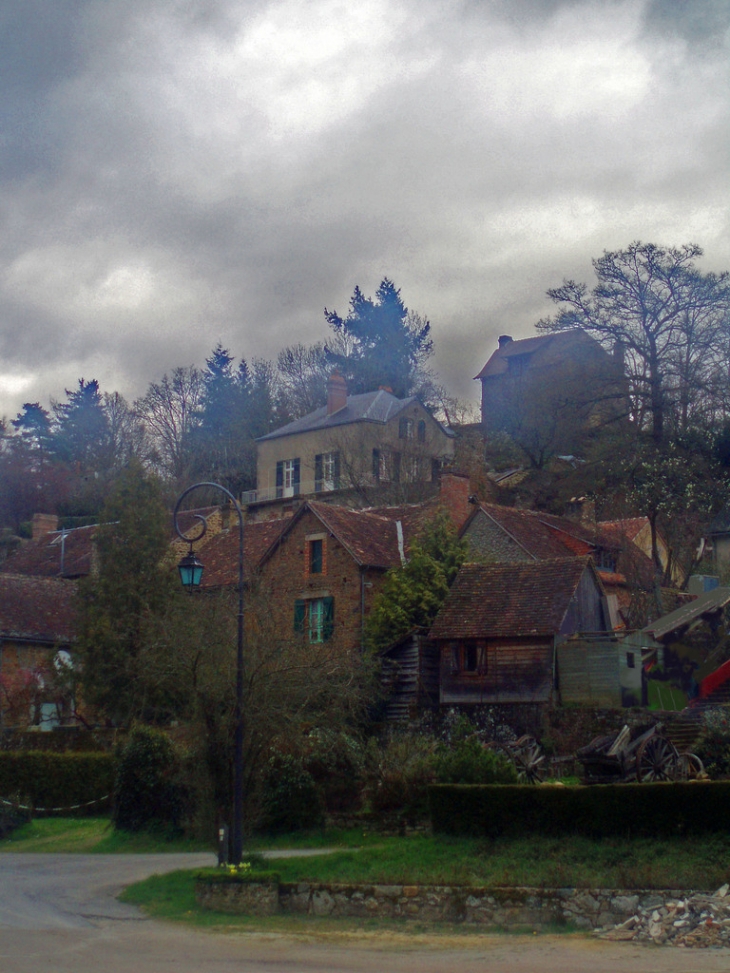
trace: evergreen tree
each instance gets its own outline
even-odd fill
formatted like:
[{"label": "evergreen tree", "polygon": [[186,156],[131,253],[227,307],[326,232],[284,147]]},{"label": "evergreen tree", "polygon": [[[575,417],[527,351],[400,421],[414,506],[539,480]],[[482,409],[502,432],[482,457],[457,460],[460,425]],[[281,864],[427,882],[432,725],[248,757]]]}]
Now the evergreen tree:
[{"label": "evergreen tree", "polygon": [[377,290],[375,300],[366,297],[357,286],[350,301],[350,312],[344,319],[335,311],[325,310],[325,317],[343,349],[339,351],[328,350],[331,363],[337,365],[346,377],[351,395],[374,390],[381,386],[388,386],[397,397],[402,398],[415,393],[421,380],[425,363],[433,351],[429,322],[410,312],[401,299],[400,292],[391,280],[384,278]]},{"label": "evergreen tree", "polygon": [[76,467],[80,472],[95,471],[107,468],[111,459],[111,442],[108,419],[97,380],[85,381],[82,377],[76,390],[66,390],[67,401],[53,405],[56,422],[53,439],[53,449],[58,459]]},{"label": "evergreen tree", "polygon": [[366,623],[366,637],[369,647],[377,651],[383,650],[416,627],[429,628],[443,603],[451,585],[466,557],[467,544],[459,539],[447,513],[441,511],[426,527],[411,547],[409,559],[404,565],[391,569],[387,574],[383,587],[377,597]]},{"label": "evergreen tree", "polygon": [[170,540],[170,517],[162,501],[160,485],[154,478],[146,475],[138,462],[133,461],[120,478],[103,512],[103,522],[94,536],[99,570],[81,582],[79,592],[77,653],[83,702],[115,725],[125,725],[135,716],[153,717],[161,704],[145,676],[145,655],[150,622],[165,612],[178,587],[170,567],[164,563]]}]

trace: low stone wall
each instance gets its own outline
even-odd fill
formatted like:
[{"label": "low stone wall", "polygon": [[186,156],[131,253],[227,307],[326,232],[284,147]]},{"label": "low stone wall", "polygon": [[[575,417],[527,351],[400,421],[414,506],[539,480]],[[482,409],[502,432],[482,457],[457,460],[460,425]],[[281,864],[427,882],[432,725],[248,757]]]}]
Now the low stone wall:
[{"label": "low stone wall", "polygon": [[283,883],[278,886],[199,881],[196,885],[196,899],[205,907],[220,911],[256,915],[270,915],[275,913],[362,918],[391,918],[407,920],[462,922],[500,929],[538,929],[556,925],[568,925],[584,929],[609,928],[624,922],[642,911],[652,912],[685,897],[688,893],[676,891],[645,891],[461,887],[406,885],[358,885],[327,883]]}]

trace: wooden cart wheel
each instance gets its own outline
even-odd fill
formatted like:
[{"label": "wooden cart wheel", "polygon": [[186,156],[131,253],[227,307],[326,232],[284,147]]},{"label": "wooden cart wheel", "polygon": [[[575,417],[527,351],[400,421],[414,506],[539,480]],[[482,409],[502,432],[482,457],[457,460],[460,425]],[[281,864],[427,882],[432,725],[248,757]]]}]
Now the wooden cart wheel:
[{"label": "wooden cart wheel", "polygon": [[646,740],[639,748],[636,758],[636,778],[638,782],[666,781],[675,780],[678,774],[679,758],[678,752],[670,741],[663,737],[656,735]]},{"label": "wooden cart wheel", "polygon": [[695,780],[702,779],[706,777],[704,766],[700,758],[694,754],[689,752],[685,752],[678,755],[678,779],[683,780]]},{"label": "wooden cart wheel", "polygon": [[545,774],[544,762],[545,758],[539,745],[532,739],[530,744],[522,746],[514,755],[514,763],[518,775],[518,779],[526,783],[533,784],[541,782],[544,778]]}]

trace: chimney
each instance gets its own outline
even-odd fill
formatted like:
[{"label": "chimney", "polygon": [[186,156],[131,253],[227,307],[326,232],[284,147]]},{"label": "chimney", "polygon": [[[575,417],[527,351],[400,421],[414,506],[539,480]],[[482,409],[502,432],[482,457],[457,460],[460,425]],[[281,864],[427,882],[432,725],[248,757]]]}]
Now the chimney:
[{"label": "chimney", "polygon": [[32,526],[32,540],[37,540],[49,533],[57,531],[58,527],[58,516],[50,514],[38,513],[33,515],[31,522]]},{"label": "chimney", "polygon": [[346,407],[347,403],[347,387],[345,379],[336,369],[329,377],[327,385],[327,414],[331,415]]},{"label": "chimney", "polygon": [[508,335],[500,335],[498,338],[499,349],[501,349],[513,341],[512,336]]},{"label": "chimney", "polygon": [[471,512],[472,506],[469,501],[470,489],[469,474],[454,470],[441,473],[439,488],[439,498],[440,504],[449,514],[453,523],[457,530],[462,526]]},{"label": "chimney", "polygon": [[568,503],[566,509],[566,516],[571,519],[580,523],[587,528],[596,530],[596,514],[595,501],[584,497],[573,497]]}]

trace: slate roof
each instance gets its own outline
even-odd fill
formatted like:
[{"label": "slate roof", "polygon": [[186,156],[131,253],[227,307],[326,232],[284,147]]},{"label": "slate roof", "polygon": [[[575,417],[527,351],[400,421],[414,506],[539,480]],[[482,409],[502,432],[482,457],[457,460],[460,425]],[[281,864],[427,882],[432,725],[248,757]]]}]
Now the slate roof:
[{"label": "slate roof", "polygon": [[[201,588],[211,588],[238,584],[239,529],[237,525],[231,529],[222,531],[215,535],[197,555],[204,567]],[[244,580],[249,581],[265,554],[290,522],[292,518],[248,523],[244,524]]]},{"label": "slate roof", "polygon": [[487,378],[503,374],[508,371],[508,358],[523,355],[531,355],[546,348],[550,345],[569,347],[574,344],[584,344],[586,340],[590,342],[595,341],[579,328],[523,339],[509,341],[500,348],[496,349],[475,379]]},{"label": "slate roof", "polygon": [[553,636],[558,633],[569,605],[584,572],[590,570],[588,558],[562,558],[527,564],[509,564],[503,565],[469,564],[463,565],[429,633],[430,639],[496,638]]},{"label": "slate roof", "polygon": [[24,543],[0,568],[0,574],[18,574],[42,577],[56,577],[73,578],[86,576],[91,570],[93,536],[98,526],[93,525],[68,530],[52,531],[35,540]]},{"label": "slate roof", "polygon": [[58,579],[17,575],[2,573],[0,577],[0,638],[26,640],[51,644],[67,644],[75,639],[75,585],[71,582]]},{"label": "slate roof", "polygon": [[[332,414],[328,414],[326,405],[258,439],[259,443],[282,437],[317,430],[324,430],[358,422],[371,422],[385,424],[413,403],[421,403],[413,396],[401,400],[383,388],[377,391],[348,396],[346,406]],[[453,436],[453,432],[441,426],[445,434]]]}]

